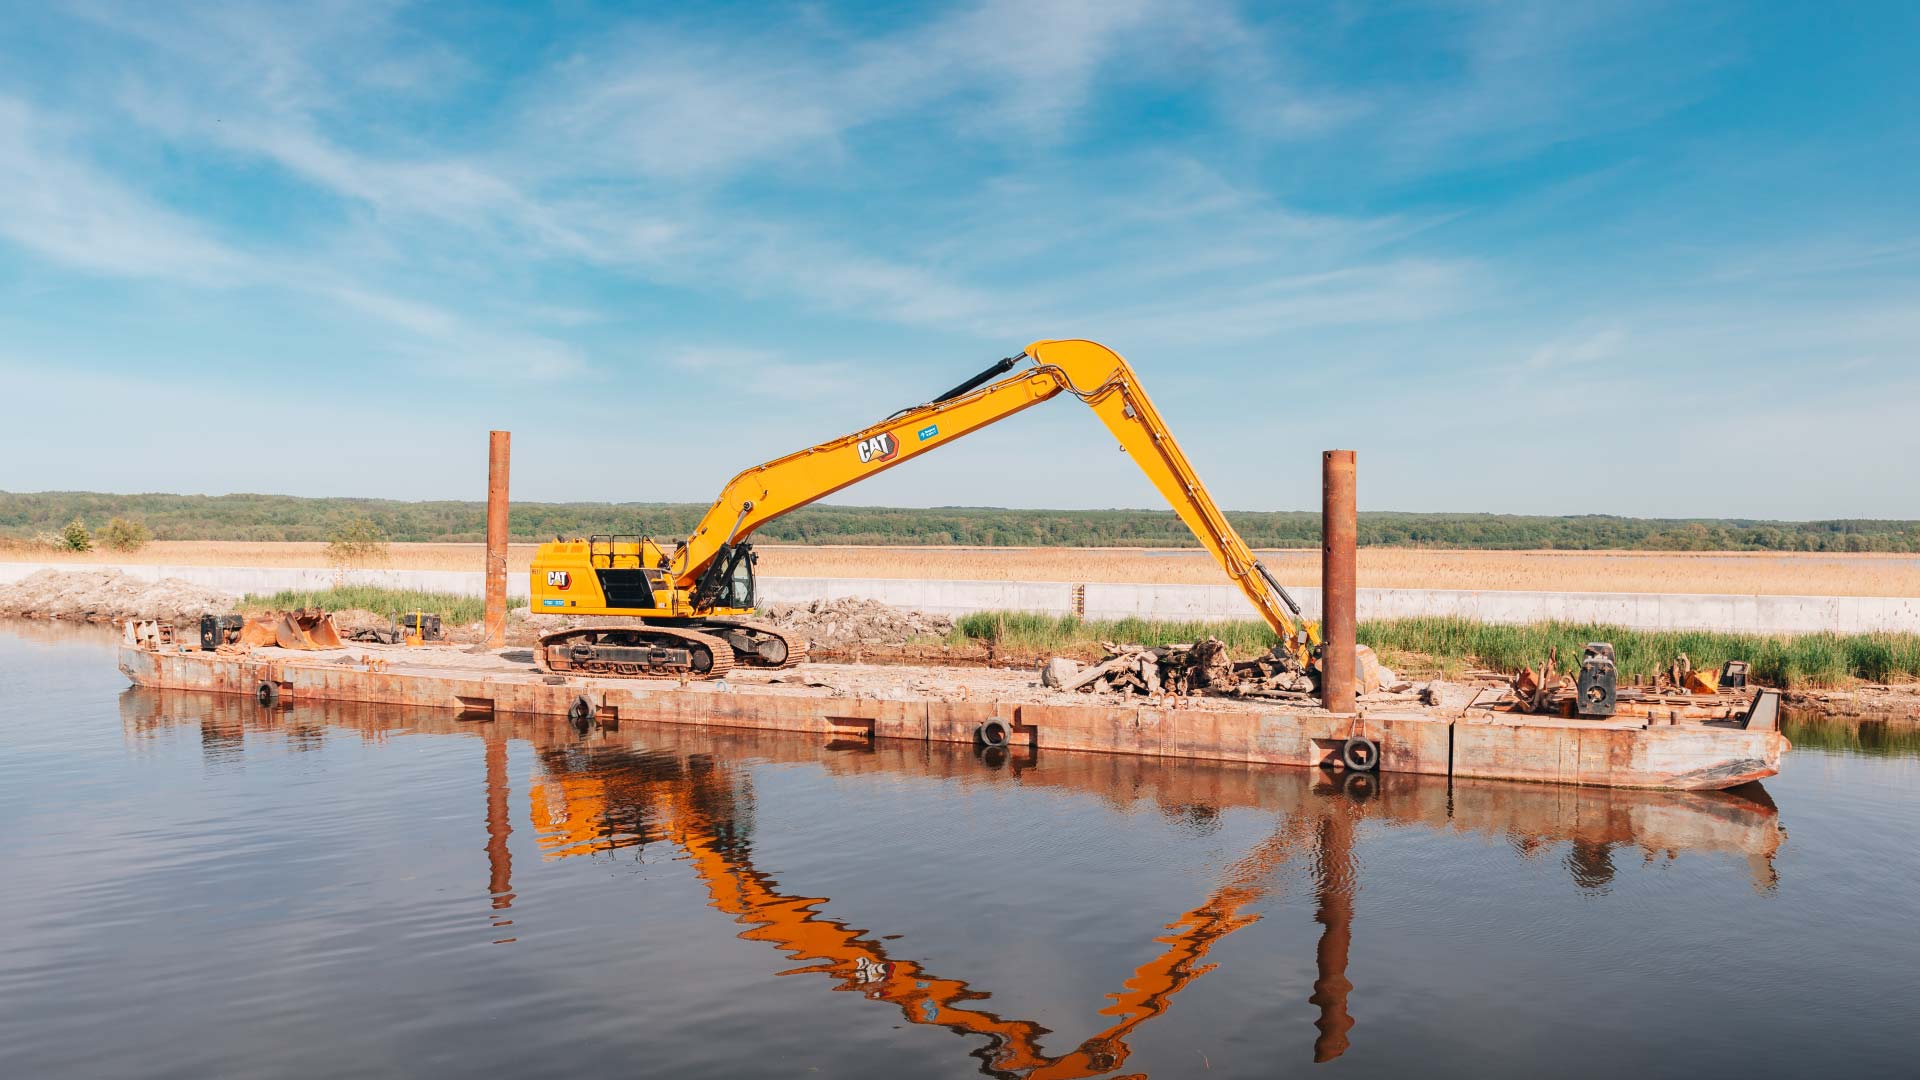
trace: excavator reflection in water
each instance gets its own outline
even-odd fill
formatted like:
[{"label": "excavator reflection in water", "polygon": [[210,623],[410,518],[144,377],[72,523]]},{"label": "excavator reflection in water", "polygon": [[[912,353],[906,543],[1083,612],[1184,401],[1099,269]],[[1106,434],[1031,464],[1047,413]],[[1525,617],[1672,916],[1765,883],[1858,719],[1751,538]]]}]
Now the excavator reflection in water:
[{"label": "excavator reflection in water", "polygon": [[[1363,819],[1505,840],[1523,859],[1561,850],[1575,886],[1598,894],[1610,886],[1615,853],[1637,849],[1648,861],[1699,849],[1743,856],[1756,892],[1775,889],[1773,859],[1784,836],[1774,807],[1759,784],[1737,792],[1659,792],[1363,774],[1339,786],[1321,774],[1295,769],[1053,753],[1043,766],[1024,748],[997,769],[963,751],[892,742],[837,749],[790,734],[631,724],[583,741],[559,718],[518,718],[466,724],[445,713],[329,703],[262,711],[243,698],[133,689],[122,695],[123,720],[131,739],[177,723],[197,723],[208,761],[224,763],[245,750],[245,733],[275,730],[295,749],[314,749],[344,730],[375,741],[394,731],[481,738],[486,786],[486,852],[495,927],[510,926],[513,901],[508,741],[524,738],[536,753],[530,796],[535,840],[551,860],[665,843],[680,849],[709,892],[709,904],[745,925],[740,938],[769,943],[799,964],[782,975],[816,975],[897,1009],[906,1020],[985,1040],[970,1052],[988,1076],[1025,1078],[1101,1076],[1122,1068],[1132,1052],[1127,1040],[1146,1022],[1168,1010],[1176,994],[1216,966],[1207,960],[1216,943],[1258,920],[1284,864],[1306,855],[1320,931],[1311,1001],[1318,1011],[1314,1061],[1332,1061],[1350,1048],[1347,965],[1356,889],[1355,832]],[[1099,1012],[1111,1025],[1066,1053],[1049,1055],[1041,1046],[1050,1029],[979,1007],[993,995],[892,954],[882,940],[821,912],[828,899],[787,894],[752,862],[753,773],[730,762],[811,763],[837,776],[920,776],[995,784],[1016,775],[1021,786],[1097,795],[1120,812],[1148,803],[1188,820],[1238,808],[1268,813],[1278,821],[1273,834],[1223,871],[1210,895],[1165,926],[1157,955],[1139,966]]]},{"label": "excavator reflection in water", "polygon": [[[1140,1025],[1166,1011],[1179,990],[1214,967],[1204,962],[1214,943],[1261,918],[1251,909],[1268,894],[1273,873],[1317,836],[1305,821],[1288,817],[1271,836],[1226,869],[1211,895],[1166,926],[1160,954],[1139,967],[1099,1013],[1114,1022],[1066,1054],[1048,1055],[1040,1045],[1050,1029],[1030,1020],[1010,1019],[970,1004],[991,997],[960,980],[939,977],[914,961],[893,958],[880,941],[818,911],[828,898],[787,895],[751,863],[750,832],[737,809],[751,802],[747,775],[718,767],[712,755],[588,755],[558,750],[541,752],[542,779],[532,790],[534,825],[541,845],[552,858],[603,852],[664,839],[684,851],[715,907],[749,927],[740,938],[770,943],[802,965],[781,974],[818,974],[837,979],[839,987],[895,1006],[910,1023],[942,1026],[960,1035],[985,1037],[987,1043],[972,1052],[988,1075],[1044,1080],[1102,1076],[1122,1066],[1131,1052],[1125,1038]],[[1342,942],[1336,954],[1321,949],[1325,1001],[1316,982],[1325,1048],[1316,1047],[1316,1060],[1330,1060],[1346,1048],[1345,945],[1350,904],[1322,905],[1344,925],[1327,927]],[[1344,827],[1320,830],[1316,869],[1334,889],[1351,888],[1350,859],[1351,824],[1345,811],[1334,812]]]},{"label": "excavator reflection in water", "polygon": [[1188,811],[1234,805],[1261,807],[1280,818],[1274,833],[1228,867],[1207,898],[1166,925],[1159,953],[1135,971],[1099,1014],[1113,1023],[1068,1053],[1049,1056],[1040,1045],[1049,1028],[977,1007],[992,995],[892,956],[882,942],[818,911],[828,898],[788,895],[752,864],[750,774],[720,766],[714,753],[788,760],[794,749],[837,773],[940,769],[993,775],[962,751],[934,757],[857,742],[842,754],[791,737],[703,734],[668,729],[643,736],[654,747],[675,747],[675,752],[575,748],[541,751],[541,775],[532,792],[535,830],[549,858],[598,853],[664,840],[684,851],[716,908],[749,927],[740,937],[772,944],[802,965],[781,974],[818,974],[899,1009],[905,1020],[987,1040],[972,1052],[989,1076],[1031,1078],[1094,1077],[1120,1069],[1131,1053],[1126,1039],[1142,1024],[1168,1010],[1176,993],[1214,968],[1205,960],[1215,943],[1262,918],[1257,908],[1273,891],[1275,872],[1298,855],[1308,855],[1320,933],[1311,1003],[1318,1008],[1314,1061],[1333,1061],[1349,1048],[1348,961],[1357,879],[1353,850],[1357,825],[1370,811],[1399,822],[1444,820],[1461,831],[1500,833],[1527,858],[1565,841],[1569,873],[1580,888],[1602,890],[1611,878],[1611,852],[1636,842],[1649,859],[1701,844],[1739,849],[1749,857],[1757,891],[1774,888],[1772,857],[1780,840],[1773,806],[1757,786],[1749,796],[1559,788],[1495,783],[1452,788],[1431,778],[1359,774],[1335,779],[1299,771],[1134,761],[1099,755],[1050,755],[1045,770],[1010,762],[1024,783],[1098,790],[1120,808],[1145,791],[1147,776],[1163,784],[1162,805]]}]

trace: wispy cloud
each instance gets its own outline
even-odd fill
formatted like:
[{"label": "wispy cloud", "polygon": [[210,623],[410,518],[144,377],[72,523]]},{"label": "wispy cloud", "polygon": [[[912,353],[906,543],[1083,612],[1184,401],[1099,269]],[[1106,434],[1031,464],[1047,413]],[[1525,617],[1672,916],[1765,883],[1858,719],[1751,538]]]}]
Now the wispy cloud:
[{"label": "wispy cloud", "polygon": [[1376,326],[1415,322],[1461,311],[1485,300],[1488,271],[1469,260],[1437,261],[1407,259],[1319,273],[1258,278],[1203,298],[1087,311],[1082,321],[1112,332],[1116,339],[1163,345],[1206,346],[1260,340],[1283,342],[1312,330],[1335,326]]},{"label": "wispy cloud", "polygon": [[[269,160],[305,182],[373,211],[388,230],[412,223],[461,229],[481,255],[508,250],[625,269],[662,284],[803,302],[854,317],[982,336],[1022,335],[1062,318],[1106,317],[1099,295],[1194,286],[1207,273],[1241,274],[1228,288],[1206,284],[1213,335],[1240,340],[1267,325],[1319,325],[1449,305],[1460,291],[1415,261],[1355,262],[1366,250],[1423,226],[1413,220],[1304,214],[1250,197],[1194,163],[1124,162],[1095,176],[1066,167],[1036,191],[1009,185],[991,202],[968,197],[953,205],[953,227],[883,245],[717,198],[710,184],[768,163],[829,178],[854,167],[850,137],[900,116],[943,117],[964,140],[1046,149],[1087,105],[1097,80],[1116,63],[1162,65],[1167,51],[1228,61],[1232,85],[1273,115],[1251,126],[1307,134],[1361,108],[1351,100],[1293,92],[1265,59],[1268,40],[1224,4],[1195,7],[1142,0],[1099,5],[1035,5],[990,0],[870,39],[815,21],[741,34],[703,35],[680,25],[638,22],[557,63],[520,102],[505,141],[457,156],[426,146],[403,158],[348,148],[319,130],[330,103],[318,91],[340,34],[325,27],[291,27],[257,52],[259,70],[242,75],[279,88],[254,109],[206,110],[203,90],[175,100],[142,84],[122,97],[127,110],[154,130]],[[139,32],[188,58],[201,55],[207,36],[253,45],[264,31],[256,22],[210,19],[192,36],[144,26]],[[1034,284],[1040,261],[1079,272],[1075,283]],[[1341,279],[1399,283],[1352,290]]]},{"label": "wispy cloud", "polygon": [[709,177],[777,157],[788,170],[828,164],[852,168],[843,139],[865,127],[910,115],[950,122],[957,133],[981,140],[1055,137],[1085,103],[1097,74],[1126,46],[1150,45],[1149,28],[1175,25],[1183,6],[1148,0],[1114,0],[1099,4],[990,1],[878,38],[854,38],[831,26],[777,25],[721,35],[697,35],[662,24],[636,24],[561,64],[530,103],[524,127],[531,146],[564,147],[571,168],[586,164],[675,180]]},{"label": "wispy cloud", "polygon": [[1618,327],[1610,327],[1599,330],[1560,336],[1533,350],[1524,360],[1524,367],[1533,371],[1544,371],[1574,367],[1584,367],[1606,362],[1619,354],[1626,339],[1625,331]]},{"label": "wispy cloud", "polygon": [[553,339],[509,330],[484,331],[454,312],[418,301],[343,284],[337,271],[246,251],[213,238],[199,222],[141,195],[77,157],[58,124],[44,118],[22,102],[0,98],[0,234],[57,262],[90,273],[221,288],[271,283],[335,301],[407,333],[401,350],[424,364],[477,376],[554,378],[578,374],[586,368],[577,350]]},{"label": "wispy cloud", "polygon": [[1912,268],[1920,264],[1920,235],[1870,237],[1822,235],[1809,240],[1800,240],[1788,245],[1745,250],[1720,259],[1710,275],[1714,281],[1737,282],[1813,277],[1870,270]]},{"label": "wispy cloud", "polygon": [[[1460,6],[1447,26],[1460,67],[1452,79],[1421,79],[1393,89],[1395,122],[1387,133],[1399,152],[1428,160],[1445,149],[1472,145],[1484,159],[1516,156],[1543,144],[1639,124],[1695,100],[1710,72],[1727,59],[1730,42],[1710,15],[1695,22],[1669,18],[1663,7],[1645,0],[1618,0],[1596,4],[1560,4],[1551,0],[1492,0]],[[1645,45],[1658,42],[1661,56],[1686,56],[1686,63],[1645,64]]]},{"label": "wispy cloud", "polygon": [[741,394],[791,401],[816,400],[841,396],[854,388],[858,378],[849,364],[839,361],[812,362],[791,360],[774,350],[721,345],[673,348],[664,355],[668,365],[676,371],[696,375],[713,385],[728,387]]},{"label": "wispy cloud", "polygon": [[0,97],[0,234],[60,263],[93,273],[219,284],[238,282],[252,267],[251,260],[209,235],[198,222],[131,190],[73,155],[64,132],[23,102]]},{"label": "wispy cloud", "polygon": [[434,305],[345,285],[326,286],[326,292],[342,303],[409,333],[411,339],[400,343],[401,351],[433,370],[456,375],[494,379],[552,380],[580,375],[588,369],[579,349],[547,337],[474,325],[469,319]]}]

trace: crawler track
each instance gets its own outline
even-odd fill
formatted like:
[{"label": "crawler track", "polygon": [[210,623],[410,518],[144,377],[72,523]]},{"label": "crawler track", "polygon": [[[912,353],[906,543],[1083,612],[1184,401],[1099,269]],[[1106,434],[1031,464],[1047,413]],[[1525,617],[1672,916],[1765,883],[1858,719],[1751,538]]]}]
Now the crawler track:
[{"label": "crawler track", "polygon": [[533,653],[537,668],[550,673],[634,678],[693,678],[707,680],[722,678],[734,668],[735,652],[726,639],[691,628],[638,625],[611,627],[584,627],[543,635]]},{"label": "crawler track", "polygon": [[780,669],[807,662],[809,643],[772,624],[744,619],[728,617],[704,619],[685,628],[725,638],[733,648],[738,662],[750,667]]}]

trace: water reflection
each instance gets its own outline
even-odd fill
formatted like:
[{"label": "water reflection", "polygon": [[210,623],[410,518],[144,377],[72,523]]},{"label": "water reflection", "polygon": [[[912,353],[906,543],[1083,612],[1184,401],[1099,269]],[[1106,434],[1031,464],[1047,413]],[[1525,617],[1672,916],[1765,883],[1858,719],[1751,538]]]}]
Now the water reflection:
[{"label": "water reflection", "polygon": [[[121,697],[122,721],[131,739],[184,724],[197,725],[206,759],[217,763],[245,753],[247,734],[270,729],[298,748],[340,737],[381,740],[394,731],[472,737],[483,757],[485,885],[496,927],[507,928],[515,899],[508,743],[520,739],[533,749],[528,828],[548,861],[663,850],[684,857],[706,891],[708,906],[741,924],[740,939],[767,944],[791,962],[778,974],[830,980],[835,988],[883,1005],[910,1024],[939,1026],[965,1038],[981,1072],[998,1077],[1094,1077],[1125,1068],[1140,1026],[1167,1012],[1184,988],[1216,969],[1215,944],[1268,916],[1263,909],[1282,867],[1300,865],[1311,882],[1318,936],[1310,1001],[1316,1011],[1313,1061],[1332,1062],[1348,1050],[1359,1026],[1349,999],[1366,995],[1347,978],[1357,892],[1364,884],[1356,852],[1370,824],[1476,834],[1503,842],[1522,859],[1560,856],[1570,879],[1584,892],[1605,893],[1622,853],[1671,862],[1689,851],[1734,854],[1746,860],[1755,891],[1775,889],[1774,860],[1783,839],[1774,805],[1758,784],[1728,793],[1658,793],[1399,776],[1343,777],[1305,770],[1168,763],[1112,756],[1013,751],[986,760],[956,748],[892,742],[828,744],[797,736],[648,725],[581,738],[559,718],[485,719],[346,704],[262,710],[246,699],[134,690]],[[939,972],[888,934],[860,929],[822,911],[830,899],[786,888],[755,864],[755,765],[811,763],[838,777],[911,776],[1070,790],[1128,809],[1149,802],[1170,819],[1205,825],[1229,810],[1256,810],[1273,820],[1270,834],[1223,870],[1199,902],[1166,923],[1152,958],[1137,966],[1097,1011],[1107,1026],[1062,1054],[1045,1050],[1049,1027],[990,1008],[994,991]]]},{"label": "water reflection", "polygon": [[1346,779],[1361,782],[1353,792],[1343,783],[1342,796],[1326,799],[1326,811],[1317,824],[1314,869],[1316,906],[1315,919],[1323,928],[1316,949],[1317,975],[1309,1001],[1321,1010],[1315,1025],[1319,1032],[1314,1044],[1314,1062],[1324,1063],[1339,1057],[1349,1046],[1348,1032],[1355,1026],[1346,1006],[1352,985],[1345,975],[1352,936],[1353,899],[1356,887],[1353,847],[1354,823],[1361,809],[1360,794],[1371,785],[1363,782],[1371,778],[1356,775]]},{"label": "water reflection", "polygon": [[1832,717],[1821,717],[1789,709],[1782,716],[1782,730],[1795,745],[1838,753],[1893,757],[1920,757],[1920,716],[1905,714]]},{"label": "water reflection", "polygon": [[[550,857],[565,857],[662,842],[683,850],[708,892],[710,905],[747,927],[739,937],[769,944],[800,965],[781,974],[830,977],[840,989],[891,1005],[909,1023],[937,1025],[984,1041],[971,1052],[985,1073],[999,1077],[1086,1077],[1103,1075],[1121,1066],[1130,1053],[1125,1037],[1137,1026],[1165,1011],[1182,987],[1212,968],[1203,962],[1213,943],[1259,918],[1246,910],[1263,897],[1271,872],[1301,845],[1301,830],[1291,822],[1231,867],[1210,897],[1169,924],[1159,955],[1137,969],[1100,1013],[1114,1022],[1067,1054],[1049,1055],[1041,1047],[1049,1028],[982,1007],[991,993],[937,973],[916,960],[892,955],[882,936],[859,930],[818,910],[829,898],[792,894],[753,863],[751,773],[727,766],[726,759],[747,754],[784,760],[819,754],[792,740],[714,739],[669,728],[634,736],[650,747],[589,754],[552,749],[541,752],[542,782],[534,789],[535,827]],[[873,754],[859,754],[851,759],[872,765]]]},{"label": "water reflection", "polygon": [[[507,739],[499,728],[489,724],[484,732],[487,799],[487,840],[486,847],[489,869],[489,890],[492,908],[497,911],[509,909],[513,902],[511,853],[508,844],[512,831],[509,808],[509,786],[507,774]],[[494,926],[501,927],[511,925],[511,920],[496,915]],[[502,944],[513,939],[503,939]]]}]

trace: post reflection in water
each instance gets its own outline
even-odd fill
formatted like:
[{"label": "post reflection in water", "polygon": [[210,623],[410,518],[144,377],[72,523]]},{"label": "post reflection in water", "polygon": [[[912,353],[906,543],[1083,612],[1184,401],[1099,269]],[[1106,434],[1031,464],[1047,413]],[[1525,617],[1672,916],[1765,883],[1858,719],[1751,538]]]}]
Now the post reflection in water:
[{"label": "post reflection in water", "polygon": [[[1317,824],[1314,874],[1316,906],[1315,919],[1323,928],[1316,950],[1317,976],[1310,1001],[1321,1010],[1315,1026],[1320,1033],[1314,1044],[1314,1061],[1321,1064],[1338,1058],[1349,1046],[1348,1033],[1355,1024],[1347,1009],[1352,984],[1345,976],[1352,937],[1353,900],[1356,883],[1352,849],[1354,821],[1359,811],[1358,801],[1345,792],[1326,800],[1326,812]],[[1370,789],[1371,776],[1357,775],[1348,778],[1358,788],[1351,795]]]},{"label": "post reflection in water", "polygon": [[[511,908],[513,902],[511,853],[508,844],[512,832],[509,805],[507,738],[499,729],[490,723],[482,736],[485,740],[487,800],[487,853],[489,869],[489,891],[494,909],[500,911]],[[511,919],[496,917],[493,925],[500,927],[511,925]]]},{"label": "post reflection in water", "polygon": [[[394,731],[475,737],[484,743],[486,888],[497,927],[513,904],[508,741],[524,740],[535,754],[529,790],[532,832],[545,858],[557,860],[664,844],[683,853],[716,910],[744,925],[739,938],[767,944],[797,964],[778,973],[832,979],[836,988],[887,1004],[909,1023],[942,1027],[976,1042],[966,1050],[988,1076],[1031,1078],[1094,1077],[1120,1070],[1131,1055],[1130,1036],[1220,962],[1208,960],[1215,943],[1260,920],[1284,866],[1304,861],[1319,930],[1310,1003],[1318,1010],[1312,1060],[1330,1062],[1348,1051],[1355,1026],[1347,974],[1361,875],[1355,849],[1366,821],[1504,838],[1523,859],[1565,845],[1568,874],[1582,890],[1604,892],[1612,879],[1614,853],[1637,847],[1648,861],[1700,849],[1745,857],[1755,890],[1774,890],[1773,860],[1783,838],[1774,806],[1757,784],[1735,792],[1651,792],[1446,780],[1402,775],[1348,776],[1281,768],[1166,762],[1106,755],[1019,752],[984,761],[963,749],[893,742],[838,749],[804,736],[645,725],[580,738],[561,718],[471,719],[440,713],[333,704],[263,710],[243,699],[131,689],[121,699],[129,737],[172,724],[198,724],[208,758],[243,752],[245,733],[270,728],[305,746],[338,734],[377,740]],[[754,864],[754,765],[812,763],[841,778],[893,774],[1054,788],[1094,795],[1119,808],[1150,798],[1172,814],[1211,816],[1228,809],[1253,809],[1273,818],[1272,833],[1223,870],[1201,901],[1166,924],[1155,955],[1135,969],[1097,1012],[1109,1025],[1065,1053],[1046,1053],[1047,1026],[987,1008],[993,992],[937,973],[890,939],[822,913],[830,898],[787,891]]]}]

